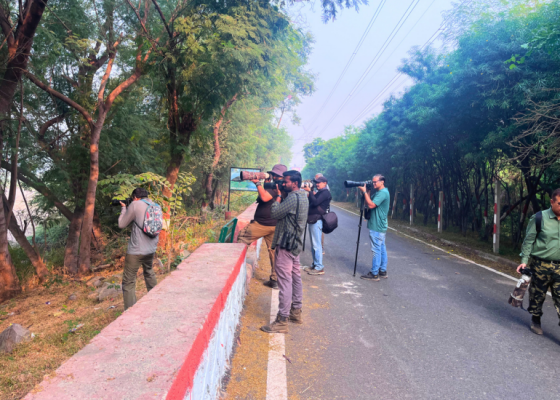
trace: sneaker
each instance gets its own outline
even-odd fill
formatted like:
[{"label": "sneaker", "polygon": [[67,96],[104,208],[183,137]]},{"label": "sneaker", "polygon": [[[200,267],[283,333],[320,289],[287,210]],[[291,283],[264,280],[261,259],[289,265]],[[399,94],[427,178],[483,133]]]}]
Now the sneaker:
[{"label": "sneaker", "polygon": [[268,281],[263,282],[263,285],[269,287],[273,289],[278,289],[278,285],[277,281],[272,280],[268,280]]},{"label": "sneaker", "polygon": [[307,271],[308,274],[311,275],[323,275],[325,273],[324,270],[325,269],[319,270],[315,269],[315,266],[314,268]]},{"label": "sneaker", "polygon": [[304,266],[301,268],[305,271],[308,271],[312,269],[314,269],[314,265],[310,266]]},{"label": "sneaker", "polygon": [[374,275],[370,272],[369,271],[366,275],[362,275],[360,278],[365,280],[378,281],[380,280],[378,275]]},{"label": "sneaker", "polygon": [[387,271],[380,271],[379,273],[379,277],[382,278],[386,278],[384,279],[388,278]]},{"label": "sneaker", "polygon": [[267,333],[288,333],[288,318],[286,317],[282,317],[278,314],[277,317],[275,321],[270,324],[266,326],[261,326],[261,330]]},{"label": "sneaker", "polygon": [[300,324],[304,323],[303,322],[302,317],[302,310],[301,308],[297,309],[291,308],[289,316],[289,321],[293,323]]}]

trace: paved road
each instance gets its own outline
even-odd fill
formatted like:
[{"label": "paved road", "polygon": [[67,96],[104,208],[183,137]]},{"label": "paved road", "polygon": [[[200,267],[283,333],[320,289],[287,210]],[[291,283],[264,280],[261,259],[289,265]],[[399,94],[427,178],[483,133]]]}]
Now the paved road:
[{"label": "paved road", "polygon": [[[529,313],[509,306],[507,299],[514,285],[513,281],[410,239],[389,232],[387,238],[389,265],[389,279],[374,283],[359,279],[359,274],[367,272],[371,262],[368,233],[364,225],[361,242],[357,277],[352,277],[358,217],[337,207],[340,228],[325,238],[325,256],[326,274],[322,276],[303,275],[307,323],[301,327],[292,327],[286,341],[286,352],[292,362],[288,367],[289,394],[306,399],[560,399],[560,327],[550,296],[546,300],[543,321],[544,336],[535,335],[528,330]],[[302,255],[302,265],[311,265],[310,251]],[[312,366],[314,359],[321,361]]]}]

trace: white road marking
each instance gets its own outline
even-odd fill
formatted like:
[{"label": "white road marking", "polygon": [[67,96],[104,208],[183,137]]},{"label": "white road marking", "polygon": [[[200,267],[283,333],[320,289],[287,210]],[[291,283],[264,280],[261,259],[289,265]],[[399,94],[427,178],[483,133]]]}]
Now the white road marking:
[{"label": "white road marking", "polygon": [[[266,400],[288,400],[287,389],[287,378],[285,352],[285,335],[280,333],[270,334],[267,375],[267,387]],[[271,307],[270,322],[272,323],[276,318],[278,312],[279,302],[279,290],[272,290],[271,299]]]}]

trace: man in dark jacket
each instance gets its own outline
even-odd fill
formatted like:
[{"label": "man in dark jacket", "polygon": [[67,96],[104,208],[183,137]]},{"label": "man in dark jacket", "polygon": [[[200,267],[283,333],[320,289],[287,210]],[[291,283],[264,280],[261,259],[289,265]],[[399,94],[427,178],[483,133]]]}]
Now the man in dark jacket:
[{"label": "man in dark jacket", "polygon": [[[258,179],[253,181],[257,187],[258,193],[257,203],[258,203],[254,216],[254,220],[239,232],[237,241],[249,245],[260,238],[264,238],[268,248],[269,255],[271,266],[271,272],[270,279],[262,284],[277,290],[278,288],[277,278],[274,266],[275,260],[275,253],[271,246],[274,235],[277,220],[271,217],[271,210],[276,194],[275,190],[265,190]],[[287,166],[280,164],[276,164],[269,173],[274,181],[281,181],[283,173],[287,171]]]},{"label": "man in dark jacket", "polygon": [[325,177],[321,176],[314,179],[315,186],[318,190],[314,193],[309,187],[303,187],[309,194],[309,210],[307,223],[309,224],[310,235],[312,248],[313,264],[311,268],[307,270],[308,274],[313,275],[324,275],[322,240],[322,230],[323,224],[322,217],[328,210],[330,206],[331,196],[330,191],[326,188],[328,183]]}]

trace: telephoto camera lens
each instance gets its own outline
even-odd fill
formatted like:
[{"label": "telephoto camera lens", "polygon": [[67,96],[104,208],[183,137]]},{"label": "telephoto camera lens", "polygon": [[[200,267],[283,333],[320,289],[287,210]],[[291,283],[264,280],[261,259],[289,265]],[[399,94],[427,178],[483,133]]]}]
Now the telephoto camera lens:
[{"label": "telephoto camera lens", "polygon": [[260,180],[267,179],[271,176],[268,173],[264,172],[240,171],[240,180],[256,180],[254,179]]}]

